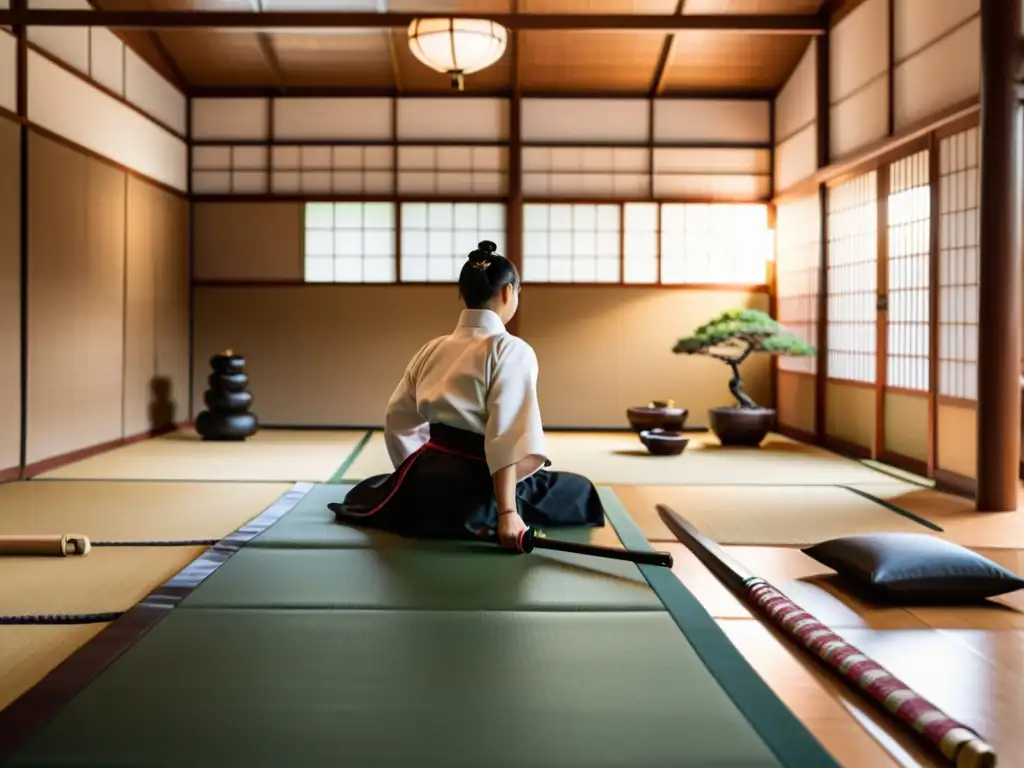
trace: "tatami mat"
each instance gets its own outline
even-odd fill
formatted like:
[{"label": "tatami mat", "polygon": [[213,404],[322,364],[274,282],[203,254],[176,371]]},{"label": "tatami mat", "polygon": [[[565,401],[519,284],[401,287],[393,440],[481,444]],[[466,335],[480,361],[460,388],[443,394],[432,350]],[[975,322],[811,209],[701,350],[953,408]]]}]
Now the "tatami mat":
[{"label": "tatami mat", "polygon": [[930,532],[929,528],[855,492],[838,486],[776,486],[708,485],[647,487],[620,485],[614,487],[615,493],[648,538],[654,540],[675,540],[674,536],[661,521],[656,510],[658,503],[669,506],[711,539],[722,544],[753,544],[769,546],[804,546],[840,536],[877,532]]},{"label": "tatami mat", "polygon": [[[596,484],[637,485],[761,485],[804,485],[810,483],[822,485],[862,483],[902,484],[898,479],[822,449],[772,434],[759,449],[722,448],[713,436],[694,433],[684,454],[674,457],[651,456],[633,433],[590,433],[552,432],[547,435],[552,470],[570,471],[585,475]],[[393,471],[382,434],[376,431],[344,475],[345,479],[359,480]]]},{"label": "tatami mat", "polygon": [[259,514],[290,488],[290,484],[262,483],[139,482],[104,482],[82,481],[52,482],[29,481],[0,485],[0,535],[47,535],[73,533],[84,535],[95,541],[132,541],[218,539],[231,533]]},{"label": "tatami mat", "polygon": [[[176,610],[76,698],[8,763],[13,766],[66,764],[180,766],[264,765],[281,754],[296,766],[345,763],[358,766],[445,766],[449,768],[517,768],[521,766],[738,766],[764,768],[783,764],[766,743],[774,734],[759,735],[664,611],[617,613],[584,612]],[[811,756],[802,765],[822,765]]]},{"label": "tatami mat", "polygon": [[47,626],[0,626],[0,709],[4,708],[43,678],[66,658],[105,628],[107,624],[86,624],[81,625]]},{"label": "tatami mat", "polygon": [[[304,548],[323,548],[334,549],[403,546],[412,545],[413,540],[380,531],[338,523],[333,512],[326,506],[330,503],[343,501],[351,485],[319,484],[314,486],[291,511],[250,543],[249,547]],[[599,528],[571,529],[549,528],[546,532],[552,538],[567,538],[601,546],[622,547],[611,524]]]},{"label": "tatami mat", "polygon": [[114,547],[95,549],[85,557],[0,557],[0,615],[9,616],[48,614],[86,614],[125,611],[141,601],[156,587],[174,575],[203,552],[204,547]]},{"label": "tatami mat", "polygon": [[662,604],[634,563],[551,551],[536,551],[529,555],[520,555],[481,543],[417,542],[415,547],[351,548],[342,552],[325,549],[246,548],[233,557],[182,603],[183,608],[246,608],[499,611],[504,610],[560,610],[565,611],[662,610]]},{"label": "tatami mat", "polygon": [[323,482],[330,479],[356,448],[365,435],[365,431],[262,430],[245,442],[203,442],[193,430],[189,429],[122,447],[64,466],[41,475],[45,479],[98,479],[125,480]]}]

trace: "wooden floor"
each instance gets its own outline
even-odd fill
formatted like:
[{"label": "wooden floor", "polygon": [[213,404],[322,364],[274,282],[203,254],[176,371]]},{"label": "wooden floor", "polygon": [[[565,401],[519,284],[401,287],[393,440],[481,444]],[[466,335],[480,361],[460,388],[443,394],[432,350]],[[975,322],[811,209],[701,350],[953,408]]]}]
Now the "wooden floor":
[{"label": "wooden floor", "polygon": [[[792,547],[723,547],[730,556],[773,585],[949,715],[974,729],[995,747],[1001,766],[1024,765],[1024,728],[1020,717],[1024,709],[1024,591],[992,600],[985,606],[964,608],[902,608],[873,604],[849,594],[831,571]],[[682,545],[664,542],[656,546],[674,553],[676,575],[694,593],[763,678],[821,742],[844,766],[937,766],[950,764],[926,749],[859,695],[849,690],[833,674],[753,614]],[[920,492],[912,504],[904,497],[899,504],[938,522],[946,529],[940,536],[974,549],[1016,573],[1024,573],[1024,502],[1018,512],[1001,514],[975,512],[969,501],[928,490]],[[622,494],[637,496],[657,504],[659,488],[631,488]]]}]

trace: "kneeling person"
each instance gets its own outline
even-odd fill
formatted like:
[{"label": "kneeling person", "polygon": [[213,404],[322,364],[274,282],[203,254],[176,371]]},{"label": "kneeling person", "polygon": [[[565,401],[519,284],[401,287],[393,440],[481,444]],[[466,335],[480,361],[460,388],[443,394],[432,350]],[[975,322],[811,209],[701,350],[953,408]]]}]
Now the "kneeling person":
[{"label": "kneeling person", "polygon": [[352,489],[343,503],[330,505],[339,521],[378,528],[405,535],[435,538],[461,538],[497,535],[503,545],[514,547],[526,526],[604,526],[604,511],[593,483],[578,474],[547,471],[548,461],[537,395],[538,362],[535,353],[525,341],[508,333],[505,326],[517,310],[521,282],[515,266],[497,253],[495,244],[485,240],[471,253],[459,276],[459,291],[466,306],[453,333],[430,341],[413,357],[388,404],[385,420],[385,441],[395,472],[366,479]]}]

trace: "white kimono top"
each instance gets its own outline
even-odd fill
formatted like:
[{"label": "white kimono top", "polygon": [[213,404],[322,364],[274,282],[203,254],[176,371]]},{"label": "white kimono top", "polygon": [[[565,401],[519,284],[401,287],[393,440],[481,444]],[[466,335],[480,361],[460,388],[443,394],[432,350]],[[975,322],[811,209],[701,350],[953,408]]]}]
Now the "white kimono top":
[{"label": "white kimono top", "polygon": [[491,475],[507,466],[520,463],[517,481],[534,474],[548,460],[536,388],[539,369],[535,353],[525,341],[508,333],[498,315],[490,310],[463,310],[454,333],[430,341],[413,357],[388,404],[385,419],[385,441],[392,463],[396,468],[429,440],[429,424],[437,423],[485,436],[486,459]]}]

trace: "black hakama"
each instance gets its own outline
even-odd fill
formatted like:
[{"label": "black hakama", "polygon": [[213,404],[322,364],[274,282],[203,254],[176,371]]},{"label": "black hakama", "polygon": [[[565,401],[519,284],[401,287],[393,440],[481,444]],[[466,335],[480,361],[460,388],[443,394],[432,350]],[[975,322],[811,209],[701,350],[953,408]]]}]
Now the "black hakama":
[{"label": "black hakama", "polygon": [[[485,455],[483,435],[438,424],[431,424],[429,441],[409,457],[391,474],[371,477],[352,488],[343,502],[329,505],[339,522],[384,530],[406,536],[426,538],[461,539],[493,536],[497,529],[498,508]],[[601,527],[605,524],[603,507],[596,489],[588,479],[578,474],[541,469],[516,485],[519,514],[527,526],[539,528],[565,526]]]}]

